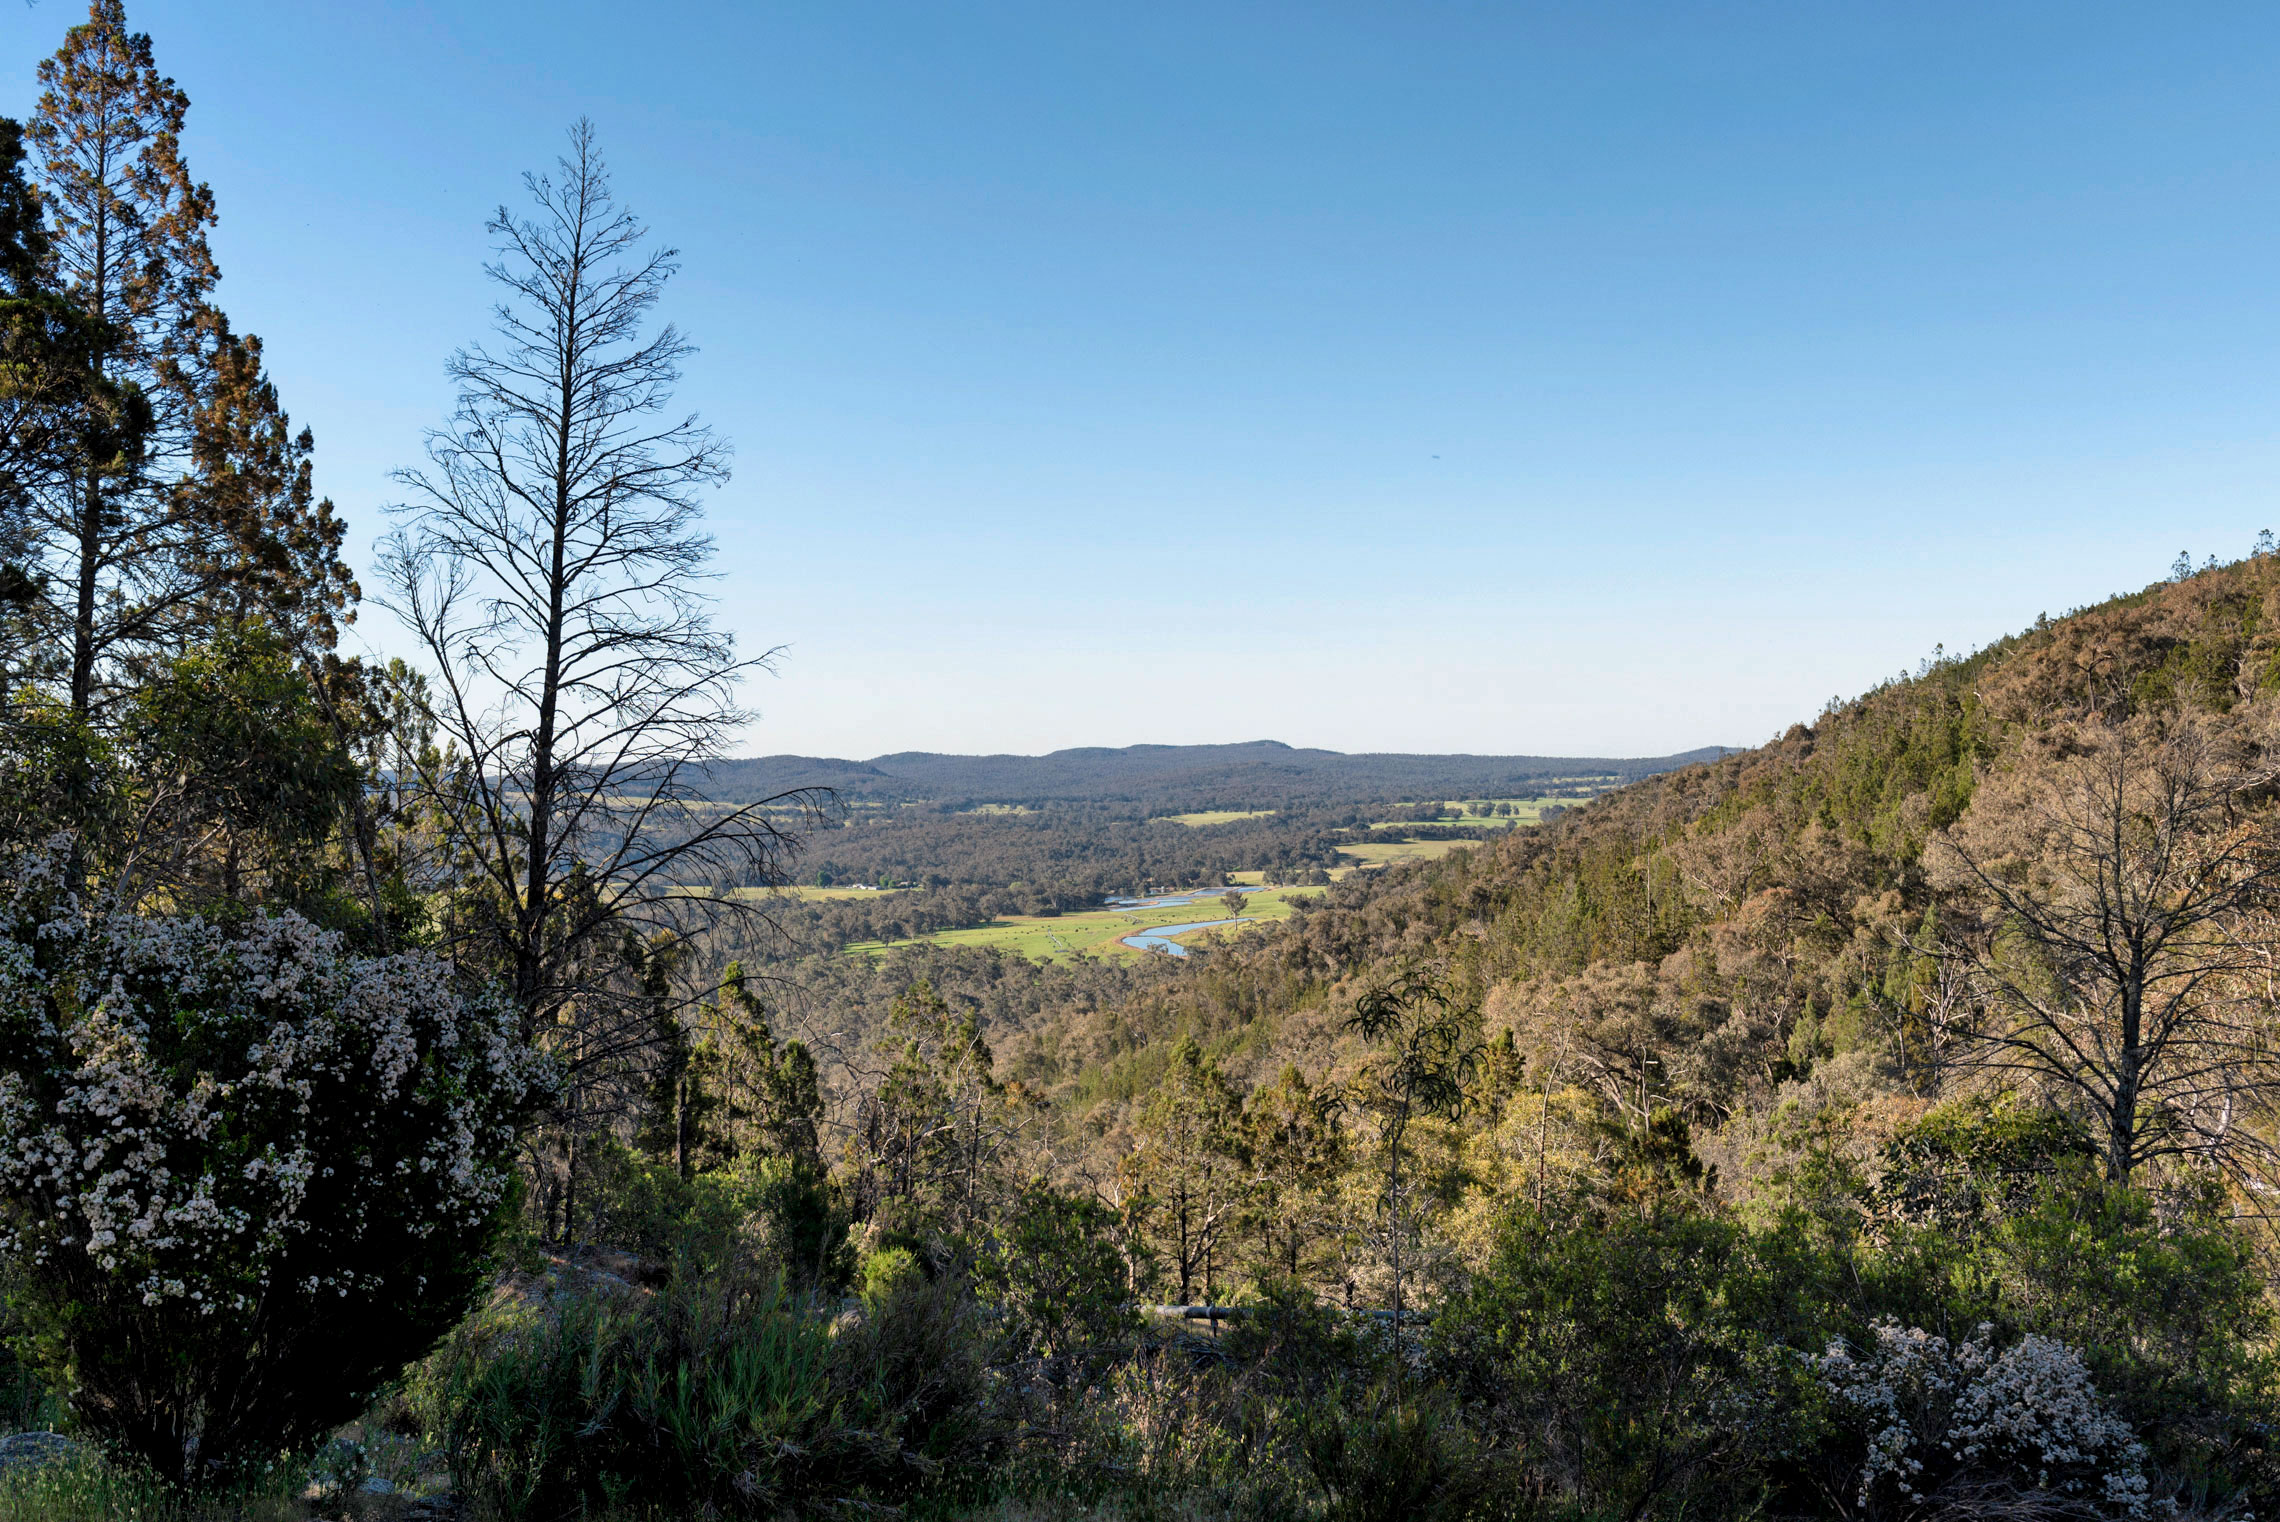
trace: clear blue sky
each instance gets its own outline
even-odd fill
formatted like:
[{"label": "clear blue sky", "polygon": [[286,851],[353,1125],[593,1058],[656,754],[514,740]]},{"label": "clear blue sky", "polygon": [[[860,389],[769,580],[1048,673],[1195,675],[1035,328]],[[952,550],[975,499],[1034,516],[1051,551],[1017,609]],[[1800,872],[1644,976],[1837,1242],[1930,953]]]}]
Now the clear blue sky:
[{"label": "clear blue sky", "polygon": [[[1757,740],[1914,662],[2160,577],[2179,550],[2237,556],[2280,507],[2280,9],[2246,5],[1007,4],[409,4],[128,0],[193,104],[185,151],[219,198],[223,305],[264,338],[289,408],[318,432],[320,481],[370,544],[399,466],[448,407],[443,357],[484,325],[482,220],[582,112],[596,120],[623,194],[686,258],[669,310],[703,345],[683,394],[738,445],[737,478],[715,503],[726,615],[747,644],[789,646],[745,749],[845,754],[1275,738],[1342,749],[1635,754]],[[45,0],[0,10],[7,111],[29,107],[33,66],[80,10]]]}]

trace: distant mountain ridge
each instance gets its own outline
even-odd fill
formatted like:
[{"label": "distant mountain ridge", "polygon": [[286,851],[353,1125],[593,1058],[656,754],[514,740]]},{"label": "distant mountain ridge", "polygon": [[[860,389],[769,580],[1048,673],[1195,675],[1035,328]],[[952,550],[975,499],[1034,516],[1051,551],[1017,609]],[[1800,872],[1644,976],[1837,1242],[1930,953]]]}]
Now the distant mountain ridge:
[{"label": "distant mountain ridge", "polygon": [[1735,749],[1714,745],[1664,757],[1636,758],[1344,753],[1263,740],[1223,745],[1145,745],[1065,749],[1040,756],[900,752],[864,760],[784,755],[720,761],[710,767],[708,791],[724,801],[752,799],[801,787],[832,787],[849,800],[983,804],[1066,802],[1272,807],[1297,804],[1526,795],[1567,777],[1627,781],[1718,759]]}]

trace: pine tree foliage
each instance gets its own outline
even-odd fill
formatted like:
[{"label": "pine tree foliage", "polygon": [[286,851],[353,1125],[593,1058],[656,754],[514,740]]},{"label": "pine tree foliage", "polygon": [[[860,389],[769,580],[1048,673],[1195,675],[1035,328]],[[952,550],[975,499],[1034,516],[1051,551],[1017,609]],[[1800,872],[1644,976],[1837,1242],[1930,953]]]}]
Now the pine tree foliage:
[{"label": "pine tree foliage", "polygon": [[57,283],[90,323],[95,338],[87,363],[92,386],[115,388],[134,397],[135,430],[88,430],[68,487],[48,504],[45,526],[56,579],[55,620],[69,647],[68,693],[73,712],[87,715],[99,705],[98,687],[118,684],[116,662],[168,639],[198,588],[190,565],[195,539],[191,506],[172,489],[185,464],[211,293],[218,275],[206,238],[215,215],[211,192],[191,178],[180,151],[188,97],[156,68],[149,36],[129,31],[119,0],[99,0],[39,73],[43,91],[28,133],[38,152]]}]

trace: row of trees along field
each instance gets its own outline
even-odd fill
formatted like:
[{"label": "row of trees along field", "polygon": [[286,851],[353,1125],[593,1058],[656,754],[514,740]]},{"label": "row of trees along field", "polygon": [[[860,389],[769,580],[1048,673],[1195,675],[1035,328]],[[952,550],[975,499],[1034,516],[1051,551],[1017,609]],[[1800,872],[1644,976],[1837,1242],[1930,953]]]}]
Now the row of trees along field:
[{"label": "row of trees along field", "polygon": [[43,69],[31,118],[0,133],[6,618],[0,740],[0,1236],[12,1425],[63,1424],[92,1445],[75,1460],[0,1473],[0,1517],[409,1514],[372,1476],[488,1518],[882,1515],[1341,1517],[2244,1517],[2280,1502],[2272,1273],[2280,559],[2213,565],[1888,684],[1763,748],[1639,782],[1471,851],[1342,883],[1290,918],[1172,960],[1051,966],[946,947],[762,962],[772,934],[744,886],[781,879],[811,795],[716,803],[700,795],[751,666],[710,622],[700,500],[726,476],[726,446],[671,404],[687,341],[655,317],[675,261],[614,198],[590,128],[490,226],[498,326],[449,362],[459,400],[411,470],[372,580],[420,659],[377,666],[339,649],[364,595],[253,340],[216,306],[212,196],[183,162],[186,102],[112,0],[98,0]]}]

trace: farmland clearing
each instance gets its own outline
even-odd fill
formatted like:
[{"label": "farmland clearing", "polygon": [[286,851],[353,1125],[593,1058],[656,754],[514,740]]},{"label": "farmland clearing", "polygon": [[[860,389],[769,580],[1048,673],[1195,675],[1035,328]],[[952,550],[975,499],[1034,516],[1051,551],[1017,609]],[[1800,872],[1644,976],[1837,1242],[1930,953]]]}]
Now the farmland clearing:
[{"label": "farmland clearing", "polygon": [[1201,828],[1249,819],[1271,817],[1278,811],[1270,809],[1258,810],[1218,810],[1159,816],[1156,821],[1174,823],[1193,828]]},{"label": "farmland clearing", "polygon": [[[1572,796],[1551,796],[1487,798],[1441,801],[1441,817],[1433,821],[1410,819],[1374,821],[1370,828],[1396,828],[1415,823],[1435,823],[1496,829],[1541,822],[1546,809],[1580,806],[1587,799]],[[1510,813],[1497,812],[1509,807]]]},{"label": "farmland clearing", "polygon": [[1471,849],[1481,844],[1481,839],[1473,839],[1384,842],[1368,842],[1335,847],[1339,854],[1364,867],[1382,866],[1415,860],[1436,860],[1455,850]]},{"label": "farmland clearing", "polygon": [[[921,944],[980,947],[1010,951],[1032,960],[1057,961],[1083,956],[1137,956],[1140,949],[1123,944],[1123,939],[1139,932],[1224,917],[1217,903],[1220,890],[1206,889],[1176,900],[1136,905],[1108,905],[1096,910],[1052,916],[1008,916],[979,927],[946,931],[912,941],[855,943],[847,948],[848,954],[880,955],[896,946]],[[1289,917],[1292,898],[1321,891],[1294,887],[1265,889],[1245,894],[1245,915],[1220,929],[1223,934]],[[1177,938],[1184,944],[1209,932],[1197,932]]]}]

